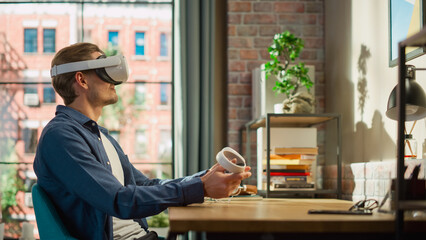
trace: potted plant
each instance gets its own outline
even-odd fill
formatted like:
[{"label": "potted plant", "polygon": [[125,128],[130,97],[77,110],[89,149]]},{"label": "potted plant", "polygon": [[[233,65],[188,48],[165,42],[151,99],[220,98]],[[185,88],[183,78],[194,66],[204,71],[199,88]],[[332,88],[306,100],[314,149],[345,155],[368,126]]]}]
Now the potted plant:
[{"label": "potted plant", "polygon": [[[276,77],[276,82],[273,90],[277,93],[284,93],[287,97],[283,103],[283,113],[310,113],[313,111],[315,102],[314,97],[310,94],[310,90],[314,83],[311,80],[308,74],[309,70],[302,61],[297,64],[293,64],[298,57],[301,51],[304,47],[304,43],[302,39],[295,36],[288,31],[284,31],[283,33],[275,34],[272,45],[267,48],[270,55],[271,60],[265,64],[264,68],[266,79],[270,79],[272,75]],[[306,88],[307,92],[300,91],[303,87]]]},{"label": "potted plant", "polygon": [[150,230],[157,232],[159,239],[166,239],[168,233],[169,223],[168,214],[164,211],[160,213],[151,217],[147,218],[148,225]]}]

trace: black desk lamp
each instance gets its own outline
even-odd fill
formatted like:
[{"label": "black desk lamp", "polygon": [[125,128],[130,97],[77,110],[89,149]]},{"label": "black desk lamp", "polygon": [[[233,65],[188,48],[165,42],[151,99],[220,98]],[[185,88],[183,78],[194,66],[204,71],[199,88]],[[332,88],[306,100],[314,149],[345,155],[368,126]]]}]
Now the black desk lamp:
[{"label": "black desk lamp", "polygon": [[[422,68],[416,68],[411,65],[406,65],[407,71],[405,82],[406,104],[405,103],[406,115],[406,121],[412,121],[421,119],[426,117],[426,95],[424,91],[420,85],[415,81],[415,70],[426,70]],[[387,107],[386,116],[394,120],[398,120],[397,94],[398,84],[392,91],[389,97]]]}]

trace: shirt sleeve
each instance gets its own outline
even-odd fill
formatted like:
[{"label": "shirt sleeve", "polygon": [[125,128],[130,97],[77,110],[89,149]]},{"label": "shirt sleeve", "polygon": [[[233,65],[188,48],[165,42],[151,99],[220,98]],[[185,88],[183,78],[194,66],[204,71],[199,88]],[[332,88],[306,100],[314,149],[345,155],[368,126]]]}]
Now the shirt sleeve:
[{"label": "shirt sleeve", "polygon": [[134,185],[122,186],[103,163],[96,158],[93,152],[97,150],[95,145],[91,145],[70,126],[62,126],[64,127],[47,130],[39,146],[42,155],[42,159],[51,174],[70,192],[94,207],[110,215],[125,219],[142,218],[156,214],[171,206],[180,206],[192,203],[202,202],[204,198],[203,184],[198,176],[167,181],[158,180],[150,180],[134,168],[139,173],[134,177],[139,185]]}]

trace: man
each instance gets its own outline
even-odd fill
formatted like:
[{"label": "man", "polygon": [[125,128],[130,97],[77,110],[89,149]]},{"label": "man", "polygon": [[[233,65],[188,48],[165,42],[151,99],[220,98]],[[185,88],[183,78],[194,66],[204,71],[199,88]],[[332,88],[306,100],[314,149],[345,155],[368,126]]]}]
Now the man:
[{"label": "man", "polygon": [[38,183],[47,193],[54,203],[61,218],[72,235],[79,239],[101,240],[106,239],[156,239],[156,234],[149,231],[144,217],[155,215],[171,206],[182,206],[193,203],[203,202],[205,196],[216,198],[228,197],[242,180],[251,176],[250,167],[246,167],[246,171],[239,174],[226,174],[221,166],[217,164],[210,169],[185,178],[171,180],[149,179],[133,167],[117,142],[109,135],[107,130],[96,123],[104,106],[116,103],[118,99],[114,86],[127,80],[127,65],[124,58],[117,56],[106,58],[103,53],[96,45],[88,43],[77,43],[59,51],[52,61],[52,83],[55,90],[64,100],[65,106],[58,105],[55,117],[47,124],[41,135],[34,162],[34,169],[38,178]]}]

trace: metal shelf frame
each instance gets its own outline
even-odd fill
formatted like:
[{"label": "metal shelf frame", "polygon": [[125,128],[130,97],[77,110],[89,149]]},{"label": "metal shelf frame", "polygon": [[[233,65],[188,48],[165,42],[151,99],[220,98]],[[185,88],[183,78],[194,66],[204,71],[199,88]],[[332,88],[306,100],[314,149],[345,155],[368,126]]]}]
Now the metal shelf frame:
[{"label": "metal shelf frame", "polygon": [[398,118],[397,141],[397,153],[396,186],[395,202],[396,210],[395,222],[396,232],[396,239],[404,239],[404,210],[413,209],[426,209],[426,200],[411,201],[404,199],[404,183],[403,185],[404,177],[404,132],[406,116],[406,108],[405,104],[406,98],[406,89],[405,82],[407,70],[406,63],[406,47],[418,47],[426,49],[426,28],[423,28],[420,32],[398,43],[399,58],[398,59],[398,79],[397,96]]},{"label": "metal shelf frame", "polygon": [[342,157],[341,148],[341,118],[340,114],[329,113],[321,114],[277,114],[269,113],[257,119],[253,120],[244,125],[240,130],[240,147],[243,143],[243,136],[242,132],[246,130],[246,144],[245,153],[248,164],[251,165],[251,131],[261,127],[266,127],[266,158],[267,162],[266,171],[266,178],[267,183],[270,183],[270,156],[271,152],[270,145],[271,147],[270,136],[272,127],[309,127],[335,120],[337,129],[336,131],[337,137],[336,155],[337,173],[337,184],[336,189],[295,190],[271,191],[270,186],[271,185],[266,183],[266,197],[276,197],[287,196],[290,194],[336,194],[337,198],[341,200],[342,192],[342,162],[341,155]]}]

